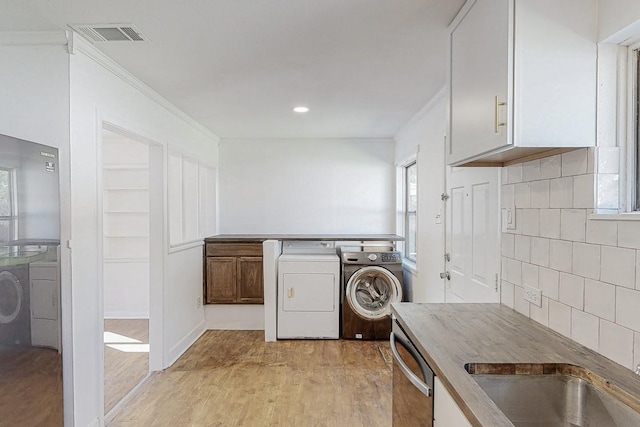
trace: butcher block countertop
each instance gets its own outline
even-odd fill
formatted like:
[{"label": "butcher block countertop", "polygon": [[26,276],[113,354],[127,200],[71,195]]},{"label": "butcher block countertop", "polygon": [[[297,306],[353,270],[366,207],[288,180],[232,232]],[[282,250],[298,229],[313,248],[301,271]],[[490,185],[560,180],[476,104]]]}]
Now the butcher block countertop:
[{"label": "butcher block countertop", "polygon": [[640,377],[629,370],[524,316],[505,306],[498,304],[438,304],[394,303],[391,309],[403,328],[457,403],[470,422],[475,426],[509,426],[513,425],[466,371],[464,365],[468,363],[536,364],[569,364],[584,368],[597,377],[604,379],[603,385],[623,400],[635,400],[634,406],[640,398]]},{"label": "butcher block countertop", "polygon": [[286,240],[311,241],[405,241],[404,237],[393,234],[222,234],[206,238],[205,242],[209,243],[216,242],[237,242],[254,241],[277,240],[283,241]]}]

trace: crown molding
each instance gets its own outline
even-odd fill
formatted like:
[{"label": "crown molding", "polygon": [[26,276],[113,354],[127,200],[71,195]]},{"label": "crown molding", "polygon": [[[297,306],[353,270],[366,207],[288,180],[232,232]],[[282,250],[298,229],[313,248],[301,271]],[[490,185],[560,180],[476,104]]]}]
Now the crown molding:
[{"label": "crown molding", "polygon": [[204,135],[215,142],[219,142],[220,138],[212,132],[158,93],[98,49],[89,41],[76,32],[70,32],[69,41],[69,54],[74,55],[80,53],[91,59],[122,80],[139,91],[164,109],[178,117],[185,122],[199,131]]},{"label": "crown molding", "polygon": [[56,31],[0,31],[0,46],[26,46],[67,45],[69,41],[69,32],[62,30]]}]

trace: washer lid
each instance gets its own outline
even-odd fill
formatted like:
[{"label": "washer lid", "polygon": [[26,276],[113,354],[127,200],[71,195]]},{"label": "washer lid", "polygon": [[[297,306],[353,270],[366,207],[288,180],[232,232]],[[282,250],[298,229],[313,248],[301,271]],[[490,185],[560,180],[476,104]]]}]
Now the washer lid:
[{"label": "washer lid", "polygon": [[16,275],[8,271],[0,271],[0,323],[10,323],[17,317],[20,312],[23,296],[23,291],[19,280]]},{"label": "washer lid", "polygon": [[391,314],[391,303],[402,301],[402,287],[398,279],[386,269],[378,266],[367,266],[356,271],[350,278],[346,287],[346,298],[348,303],[355,313],[361,317],[368,320],[375,320],[383,318]]}]

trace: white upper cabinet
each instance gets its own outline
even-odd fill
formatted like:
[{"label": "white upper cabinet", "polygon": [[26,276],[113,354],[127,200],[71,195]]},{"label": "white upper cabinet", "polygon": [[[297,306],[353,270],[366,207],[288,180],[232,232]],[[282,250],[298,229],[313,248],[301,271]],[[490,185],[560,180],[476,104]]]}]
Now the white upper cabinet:
[{"label": "white upper cabinet", "polygon": [[596,0],[468,0],[450,26],[449,90],[450,94],[448,153],[448,163],[456,166],[468,164],[499,164],[549,150],[595,146],[596,136]]}]

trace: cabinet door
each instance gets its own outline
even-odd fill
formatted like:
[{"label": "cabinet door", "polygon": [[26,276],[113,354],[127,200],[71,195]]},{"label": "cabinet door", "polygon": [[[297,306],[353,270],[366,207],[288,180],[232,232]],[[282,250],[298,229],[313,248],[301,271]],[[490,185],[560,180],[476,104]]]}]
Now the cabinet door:
[{"label": "cabinet door", "polygon": [[262,257],[238,257],[237,271],[238,279],[237,283],[238,289],[238,302],[245,303],[251,303],[262,304],[264,300],[263,281],[263,261]]},{"label": "cabinet door", "polygon": [[206,303],[233,303],[237,300],[236,271],[237,262],[235,257],[206,257],[207,269],[207,280]]},{"label": "cabinet door", "polygon": [[470,427],[471,424],[443,385],[438,377],[434,377],[434,426],[443,426]]},{"label": "cabinet door", "polygon": [[512,107],[509,97],[510,73],[512,58],[510,51],[512,46],[510,29],[512,0],[477,0],[467,11],[466,15],[451,28],[449,78],[451,101],[448,163],[454,163],[476,155],[502,147],[510,143],[509,132],[510,127],[509,112]]}]

